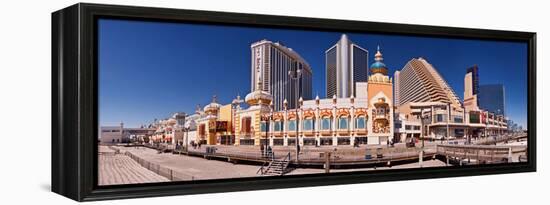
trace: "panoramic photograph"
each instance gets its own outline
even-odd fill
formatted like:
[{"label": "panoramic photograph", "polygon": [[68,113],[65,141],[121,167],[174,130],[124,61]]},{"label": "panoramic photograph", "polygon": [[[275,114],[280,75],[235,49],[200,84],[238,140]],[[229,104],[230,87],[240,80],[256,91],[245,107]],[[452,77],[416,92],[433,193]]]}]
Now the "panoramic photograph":
[{"label": "panoramic photograph", "polygon": [[420,169],[430,167],[459,167],[527,162],[528,43],[485,40],[291,29],[112,19],[98,19],[98,25],[98,169],[98,186],[112,185],[264,177],[401,169]]}]

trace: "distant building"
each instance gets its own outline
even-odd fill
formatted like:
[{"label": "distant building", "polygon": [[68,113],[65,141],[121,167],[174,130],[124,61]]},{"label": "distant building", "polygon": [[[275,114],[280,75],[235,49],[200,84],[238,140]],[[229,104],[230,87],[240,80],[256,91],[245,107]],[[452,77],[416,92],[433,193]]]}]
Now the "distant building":
[{"label": "distant building", "polygon": [[[308,63],[296,52],[278,42],[274,42],[266,40],[262,40],[251,44],[251,92],[255,90],[260,80],[262,85],[261,90],[270,93],[273,97],[273,106],[275,110],[279,110],[283,109],[283,102],[286,98],[289,103],[289,107],[294,108],[297,99],[301,97],[304,99],[312,99],[312,71]],[[302,70],[300,78],[297,82],[291,79],[288,72],[297,70],[298,69]],[[296,86],[297,85],[300,93],[296,93]]]},{"label": "distant building", "polygon": [[100,141],[102,144],[115,143],[121,143],[123,140],[123,123],[119,123],[121,124],[118,126],[101,126],[100,131]]},{"label": "distant building", "polygon": [[480,109],[479,106],[479,80],[478,69],[477,65],[473,65],[475,66],[468,68],[466,74],[464,78],[464,106],[467,111],[472,111],[470,110],[476,111]]},{"label": "distant building", "polygon": [[123,122],[118,126],[100,126],[100,143],[104,144],[121,143],[126,143],[131,141],[131,139],[143,139],[143,137],[150,136],[155,132],[155,128],[138,127],[140,128],[125,128]]},{"label": "distant building", "polygon": [[336,44],[325,51],[326,77],[326,98],[332,98],[335,94],[337,98],[348,98],[352,96],[356,96],[356,88],[355,86],[357,82],[368,82],[368,51],[365,49],[360,47],[349,39],[346,34],[343,34],[340,39]]},{"label": "distant building", "polygon": [[491,85],[481,85],[479,88],[479,95],[478,99],[480,108],[494,113],[498,115],[505,115],[505,90],[503,84],[493,84]]}]

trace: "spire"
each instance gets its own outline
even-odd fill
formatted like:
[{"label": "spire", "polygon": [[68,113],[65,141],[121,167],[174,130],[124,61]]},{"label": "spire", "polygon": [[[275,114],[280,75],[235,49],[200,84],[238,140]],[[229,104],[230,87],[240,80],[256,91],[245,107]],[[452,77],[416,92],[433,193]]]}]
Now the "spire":
[{"label": "spire", "polygon": [[380,51],[380,47],[378,44],[377,49],[377,53],[375,55],[375,61],[379,62],[383,61],[382,53]]},{"label": "spire", "polygon": [[379,74],[387,75],[388,71],[385,64],[383,62],[383,56],[380,50],[380,46],[378,44],[377,49],[377,51],[374,58],[375,62],[371,65],[370,70],[372,74],[381,73]]}]

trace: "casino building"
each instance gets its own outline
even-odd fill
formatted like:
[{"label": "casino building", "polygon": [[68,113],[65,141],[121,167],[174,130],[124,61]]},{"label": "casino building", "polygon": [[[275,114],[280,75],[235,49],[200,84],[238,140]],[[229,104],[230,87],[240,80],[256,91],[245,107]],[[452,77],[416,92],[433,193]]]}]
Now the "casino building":
[{"label": "casino building", "polygon": [[399,126],[395,131],[396,141],[406,141],[412,137],[417,138],[424,137],[430,139],[476,138],[494,135],[504,132],[507,128],[504,116],[496,114],[480,108],[478,98],[479,88],[478,83],[479,81],[477,65],[468,69],[464,77],[464,102],[463,104],[449,85],[431,64],[425,58],[413,58],[406,64],[402,70],[396,71],[394,77],[396,81],[395,91],[396,109],[399,114],[395,124]]},{"label": "casino building", "polygon": [[288,99],[283,99],[283,108],[279,110],[274,109],[273,95],[263,89],[265,81],[257,80],[253,90],[245,97],[244,102],[239,96],[229,104],[225,105],[218,104],[215,99],[202,110],[197,111],[203,116],[197,120],[198,133],[197,142],[212,145],[217,144],[246,146],[251,145],[261,145],[267,143],[273,146],[292,146],[298,143],[302,146],[329,146],[363,144],[386,144],[393,139],[393,99],[392,80],[388,75],[388,70],[383,62],[382,54],[379,49],[375,56],[375,61],[370,68],[370,74],[366,82],[356,82],[356,96],[353,95],[347,98],[339,98],[334,94],[332,98],[320,99],[318,95],[314,100],[304,100],[301,96],[298,100],[298,108],[290,108]]}]

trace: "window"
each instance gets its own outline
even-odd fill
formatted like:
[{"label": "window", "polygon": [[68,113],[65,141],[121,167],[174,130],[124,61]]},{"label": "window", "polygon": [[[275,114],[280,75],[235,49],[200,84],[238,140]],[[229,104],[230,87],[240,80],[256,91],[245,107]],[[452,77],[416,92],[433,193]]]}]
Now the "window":
[{"label": "window", "polygon": [[379,108],[377,108],[377,115],[384,115],[385,113],[385,108],[381,107]]},{"label": "window", "polygon": [[364,129],[366,126],[366,118],[363,116],[359,116],[361,117],[356,118],[356,123],[355,125],[356,129]]},{"label": "window", "polygon": [[[246,118],[242,118],[242,125],[241,132],[248,133],[252,132],[251,131],[251,118],[249,117],[244,117]],[[201,126],[203,126],[202,124]]]},{"label": "window", "polygon": [[260,124],[260,128],[261,132],[266,132],[267,130],[267,123],[265,122],[261,122]]},{"label": "window", "polygon": [[329,118],[323,118],[322,121],[322,129],[325,130],[330,130],[331,128],[331,119]]},{"label": "window", "polygon": [[436,122],[441,122],[445,121],[445,116],[442,114],[437,114],[436,117]]},{"label": "window", "polygon": [[478,112],[473,111],[475,112],[470,112],[470,123],[480,123],[480,113]]},{"label": "window", "polygon": [[303,123],[304,123],[303,125],[303,129],[306,130],[313,130],[313,119],[305,119]]},{"label": "window", "polygon": [[420,126],[414,126],[414,130],[420,130]]},{"label": "window", "polygon": [[296,120],[289,120],[288,123],[288,130],[291,131],[295,131],[296,129]]},{"label": "window", "polygon": [[405,129],[407,130],[411,130],[411,125],[405,125]]},{"label": "window", "polygon": [[[202,123],[199,127],[199,136],[204,136],[205,134],[205,125],[203,124]],[[244,131],[245,127],[244,129],[244,124],[243,125],[243,132],[246,132]],[[243,118],[243,124],[244,122],[244,120]]]},{"label": "window", "polygon": [[394,125],[394,127],[398,129],[402,128],[402,126],[401,122],[395,122]]},{"label": "window", "polygon": [[340,117],[338,123],[338,128],[341,129],[348,129],[348,118],[346,117]]},{"label": "window", "polygon": [[274,131],[282,131],[282,121],[275,121],[274,124]]},{"label": "window", "polygon": [[462,123],[463,122],[463,118],[461,117],[454,117],[454,122],[457,123]]}]

